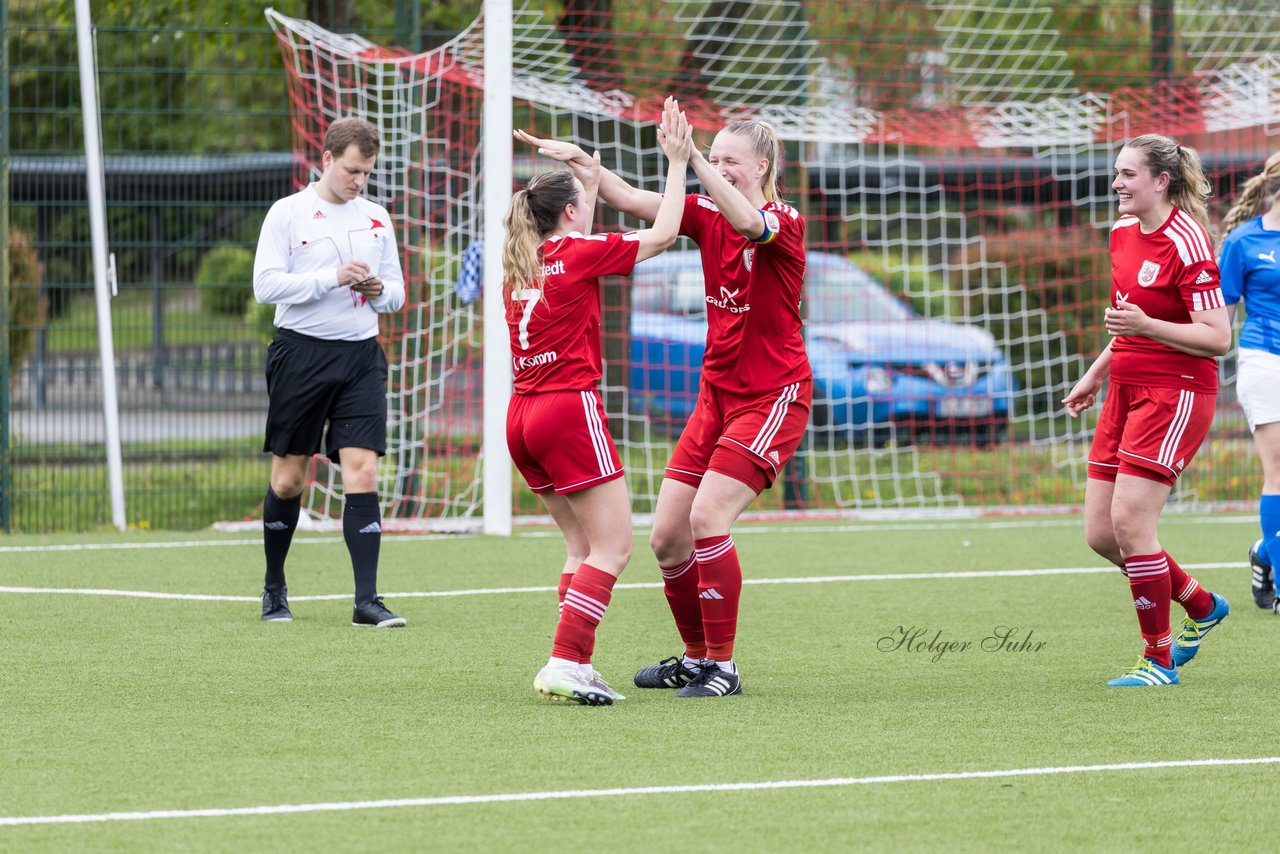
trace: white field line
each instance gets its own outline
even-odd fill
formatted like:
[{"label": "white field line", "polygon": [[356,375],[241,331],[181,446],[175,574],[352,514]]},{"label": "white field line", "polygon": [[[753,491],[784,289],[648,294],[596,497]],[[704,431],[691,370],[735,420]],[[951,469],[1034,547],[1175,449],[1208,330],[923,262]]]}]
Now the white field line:
[{"label": "white field line", "polygon": [[[891,531],[990,530],[1054,527],[1083,527],[1082,519],[1077,516],[1063,519],[967,519],[949,523],[936,521],[918,522],[822,525],[784,523],[771,525],[747,524],[734,528],[734,536],[767,533],[846,533]],[[174,541],[162,542],[120,542],[19,546],[0,546],[0,554],[110,550],[205,548],[231,546],[262,546],[261,537],[246,538]],[[382,543],[407,543],[444,540],[479,539],[483,534],[383,534]],[[1257,516],[1222,516],[1170,517],[1167,522],[1195,524],[1243,524],[1256,522]],[[294,544],[337,544],[342,542],[341,535],[317,536],[299,536],[293,540]],[[518,532],[513,538],[537,538],[560,537],[558,530]],[[648,527],[636,527],[635,536],[647,535]]]},{"label": "white field line", "polygon": [[1268,757],[1137,762],[1082,766],[1064,766],[999,770],[775,781],[509,793],[293,804],[229,808],[0,817],[0,826],[68,824],[270,815],[397,808],[428,807],[650,795],[840,787],[918,782],[931,782],[1190,768],[1205,768],[1280,764],[1280,756]]},{"label": "white field line", "polygon": [[[780,578],[743,579],[743,585],[811,584],[882,581],[941,580],[1113,573],[1119,571],[1113,567],[1063,567],[1057,568],[942,572],[914,572]],[[259,602],[260,596],[213,595],[98,588],[51,588],[0,586],[0,594],[60,594],[210,602]],[[530,586],[524,587],[479,588],[437,591],[387,592],[383,596],[393,599],[451,597],[555,592],[555,586]],[[337,600],[351,599],[351,593],[289,597],[291,602]],[[660,589],[664,586],[661,582],[616,583],[614,590]],[[1183,568],[1195,570],[1241,567],[1241,562],[1185,564]]]}]

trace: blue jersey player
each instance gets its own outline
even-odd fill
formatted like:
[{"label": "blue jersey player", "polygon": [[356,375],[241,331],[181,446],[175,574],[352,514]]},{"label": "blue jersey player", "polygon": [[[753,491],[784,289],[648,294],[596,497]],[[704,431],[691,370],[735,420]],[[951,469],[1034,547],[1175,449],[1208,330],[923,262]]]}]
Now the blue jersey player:
[{"label": "blue jersey player", "polygon": [[1262,537],[1250,548],[1249,557],[1253,573],[1252,589],[1256,604],[1280,616],[1280,600],[1277,600],[1273,569],[1280,560],[1280,151],[1267,159],[1263,171],[1249,180],[1225,219],[1219,262],[1222,292],[1233,315],[1237,304],[1243,299],[1246,317],[1239,339],[1238,398],[1253,435],[1255,447],[1262,464],[1264,477],[1259,507]]}]

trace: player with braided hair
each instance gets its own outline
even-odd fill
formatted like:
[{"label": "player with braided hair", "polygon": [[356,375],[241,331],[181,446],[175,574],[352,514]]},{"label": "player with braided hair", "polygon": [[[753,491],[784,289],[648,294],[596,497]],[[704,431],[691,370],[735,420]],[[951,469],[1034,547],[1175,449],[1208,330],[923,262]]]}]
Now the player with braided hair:
[{"label": "player with braided hair", "polygon": [[1243,299],[1247,316],[1239,337],[1237,395],[1253,436],[1254,446],[1263,467],[1263,483],[1258,507],[1262,536],[1249,550],[1255,604],[1280,616],[1280,601],[1276,596],[1273,568],[1280,559],[1280,259],[1280,151],[1267,158],[1262,172],[1249,179],[1223,223],[1224,238],[1219,248],[1222,290],[1233,321],[1238,303]]}]

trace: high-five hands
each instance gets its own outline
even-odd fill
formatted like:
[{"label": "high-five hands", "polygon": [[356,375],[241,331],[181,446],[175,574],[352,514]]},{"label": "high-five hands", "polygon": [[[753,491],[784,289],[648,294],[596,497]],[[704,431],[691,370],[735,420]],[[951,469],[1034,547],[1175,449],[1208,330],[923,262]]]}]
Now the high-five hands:
[{"label": "high-five hands", "polygon": [[574,143],[547,138],[537,137],[521,129],[515,129],[512,134],[516,139],[535,147],[538,153],[555,160],[586,168],[591,168],[593,158],[587,154],[583,149]]},{"label": "high-five hands", "polygon": [[657,135],[658,141],[669,160],[688,160],[693,152],[692,130],[685,115],[679,108],[678,102],[674,97],[668,96],[664,103],[664,109]]}]

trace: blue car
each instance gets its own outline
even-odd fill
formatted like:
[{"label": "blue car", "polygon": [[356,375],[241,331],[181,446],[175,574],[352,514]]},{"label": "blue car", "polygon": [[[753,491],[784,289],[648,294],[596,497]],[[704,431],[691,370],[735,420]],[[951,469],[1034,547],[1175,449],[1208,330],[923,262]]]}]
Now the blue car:
[{"label": "blue car", "polygon": [[[1007,360],[990,333],[981,327],[923,318],[846,257],[824,252],[809,252],[803,305],[807,348],[814,375],[814,395],[811,427],[817,437],[837,441],[883,444],[890,439],[998,442],[1007,436],[1011,398],[1018,389]],[[632,278],[628,394],[632,411],[646,415],[659,426],[677,433],[691,414],[696,397],[707,332],[704,285],[698,252],[674,250],[637,264]]]}]

